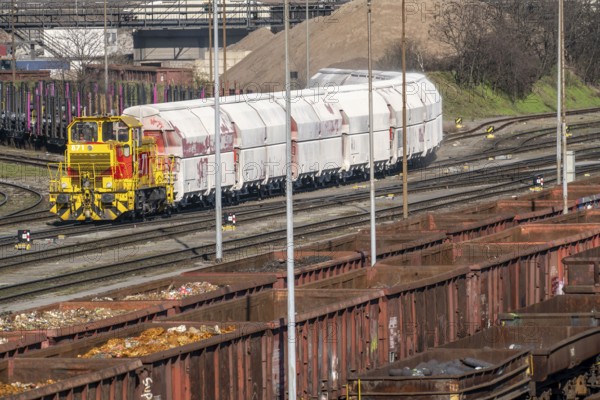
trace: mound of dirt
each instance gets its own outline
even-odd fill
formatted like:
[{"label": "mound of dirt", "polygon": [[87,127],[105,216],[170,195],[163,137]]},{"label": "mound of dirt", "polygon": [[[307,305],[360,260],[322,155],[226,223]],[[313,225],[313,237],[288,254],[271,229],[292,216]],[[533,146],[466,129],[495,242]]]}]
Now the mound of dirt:
[{"label": "mound of dirt", "polygon": [[244,38],[240,41],[227,47],[228,50],[243,51],[254,51],[269,42],[275,35],[267,28],[259,28],[249,34]]},{"label": "mound of dirt", "polygon": [[[333,66],[348,68],[366,68],[367,52],[367,0],[352,0],[330,16],[308,20],[310,52],[310,76],[322,68]],[[279,90],[283,90],[285,61],[284,50],[284,33],[280,32],[259,46],[243,60],[228,71],[228,80],[244,85],[251,83],[268,87],[267,82],[277,82]],[[410,0],[406,2],[407,18],[406,38],[423,49],[423,54],[433,57],[441,57],[449,53],[449,49],[439,42],[431,29],[437,18],[444,9],[441,0],[424,0],[416,3]],[[373,60],[379,59],[395,44],[401,41],[401,2],[397,0],[378,0],[372,2],[372,42]],[[291,29],[289,42],[290,70],[298,72],[298,81],[303,85],[306,79],[306,21]],[[253,43],[254,38],[248,40]]]}]

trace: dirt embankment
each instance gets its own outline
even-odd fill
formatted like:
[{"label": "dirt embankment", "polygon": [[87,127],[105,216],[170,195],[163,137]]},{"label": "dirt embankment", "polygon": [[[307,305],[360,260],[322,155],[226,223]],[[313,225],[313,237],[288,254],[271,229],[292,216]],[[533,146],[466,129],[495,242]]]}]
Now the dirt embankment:
[{"label": "dirt embankment", "polygon": [[[336,12],[330,16],[309,20],[310,75],[314,74],[321,68],[334,66],[344,68],[367,68],[367,5],[366,0],[355,0],[344,5]],[[258,31],[234,46],[254,51],[228,72],[227,78],[230,83],[236,82],[241,85],[252,83],[267,87],[269,82],[276,82],[282,91],[284,80],[284,32],[270,36]],[[448,49],[440,43],[432,29],[438,16],[444,11],[444,3],[440,0],[406,0],[407,27],[406,38],[422,48],[424,54],[438,57],[448,53]],[[397,0],[380,0],[372,2],[372,44],[373,60],[379,59],[395,44],[401,41],[401,2]],[[303,85],[306,78],[306,21],[291,29],[289,42],[290,70],[298,72],[298,81]]]}]

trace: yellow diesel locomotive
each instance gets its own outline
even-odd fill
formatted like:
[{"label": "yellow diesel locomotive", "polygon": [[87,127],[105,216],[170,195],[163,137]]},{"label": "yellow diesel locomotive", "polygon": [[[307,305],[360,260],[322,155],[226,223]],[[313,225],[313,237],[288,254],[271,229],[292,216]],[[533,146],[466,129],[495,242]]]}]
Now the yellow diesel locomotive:
[{"label": "yellow diesel locomotive", "polygon": [[66,221],[114,220],[124,215],[143,216],[148,214],[169,212],[174,203],[173,172],[175,160],[171,157],[160,155],[154,138],[142,136],[142,126],[138,120],[129,116],[108,116],[106,117],[83,117],[75,118],[68,127],[68,141],[64,162],[53,165],[57,168],[50,168],[50,179],[49,200],[52,206],[50,211]]}]

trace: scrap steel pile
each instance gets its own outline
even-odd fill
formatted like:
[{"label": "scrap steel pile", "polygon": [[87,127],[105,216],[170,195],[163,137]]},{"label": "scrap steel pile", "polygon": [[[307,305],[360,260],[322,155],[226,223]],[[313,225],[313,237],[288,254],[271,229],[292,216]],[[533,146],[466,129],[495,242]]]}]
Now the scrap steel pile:
[{"label": "scrap steel pile", "polygon": [[434,359],[420,363],[414,368],[405,367],[401,369],[390,369],[389,374],[391,376],[405,376],[409,377],[447,375],[458,375],[480,369],[492,367],[492,364],[484,361],[468,357],[461,359],[456,359],[445,362],[441,362]]},{"label": "scrap steel pile", "polygon": [[164,290],[148,293],[140,293],[126,296],[122,300],[178,300],[186,297],[203,294],[217,290],[220,286],[205,282],[189,282],[191,283],[186,283],[177,288],[170,287]]},{"label": "scrap steel pile", "polygon": [[200,341],[219,334],[232,332],[235,328],[227,327],[222,329],[217,326],[204,326],[200,329],[193,327],[187,327],[183,325],[165,330],[163,327],[147,329],[138,336],[134,337],[120,338],[111,339],[101,346],[93,348],[86,353],[78,357],[83,358],[126,358],[139,357]]},{"label": "scrap steel pile", "polygon": [[0,397],[12,395],[24,392],[28,390],[34,389],[51,384],[55,383],[55,381],[48,379],[47,381],[35,383],[28,383],[16,382],[8,384],[0,382]]},{"label": "scrap steel pile", "polygon": [[130,312],[132,310],[118,310],[103,308],[94,308],[92,309],[80,308],[64,310],[57,309],[46,311],[37,311],[18,314],[5,317],[0,317],[0,331],[32,330],[37,329],[51,329],[87,323],[112,317]]}]

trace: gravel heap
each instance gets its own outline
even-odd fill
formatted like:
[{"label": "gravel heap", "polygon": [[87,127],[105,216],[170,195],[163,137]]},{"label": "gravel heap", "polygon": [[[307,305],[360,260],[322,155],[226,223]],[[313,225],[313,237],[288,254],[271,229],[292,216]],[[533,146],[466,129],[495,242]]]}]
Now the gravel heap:
[{"label": "gravel heap", "polygon": [[[330,16],[316,18],[309,20],[310,76],[314,75],[321,68],[332,67],[358,69],[367,67],[367,11],[366,0],[354,0],[345,4]],[[239,63],[228,70],[226,79],[230,82],[236,82],[240,85],[278,83],[277,91],[283,91],[285,58],[284,53],[284,32],[282,31],[272,37],[260,34],[260,45]],[[407,2],[406,15],[406,33],[407,41],[418,49],[419,55],[425,59],[442,58],[450,54],[451,50],[440,41],[433,27],[439,20],[439,16],[452,9],[446,4],[438,0],[423,0],[419,2]],[[372,3],[372,47],[373,61],[382,57],[401,41],[401,2],[397,0],[381,0]],[[298,71],[298,80],[303,83],[306,79],[306,21],[293,27],[290,31],[290,71]],[[477,3],[465,3],[465,8]],[[255,43],[253,38],[248,41]]]}]

